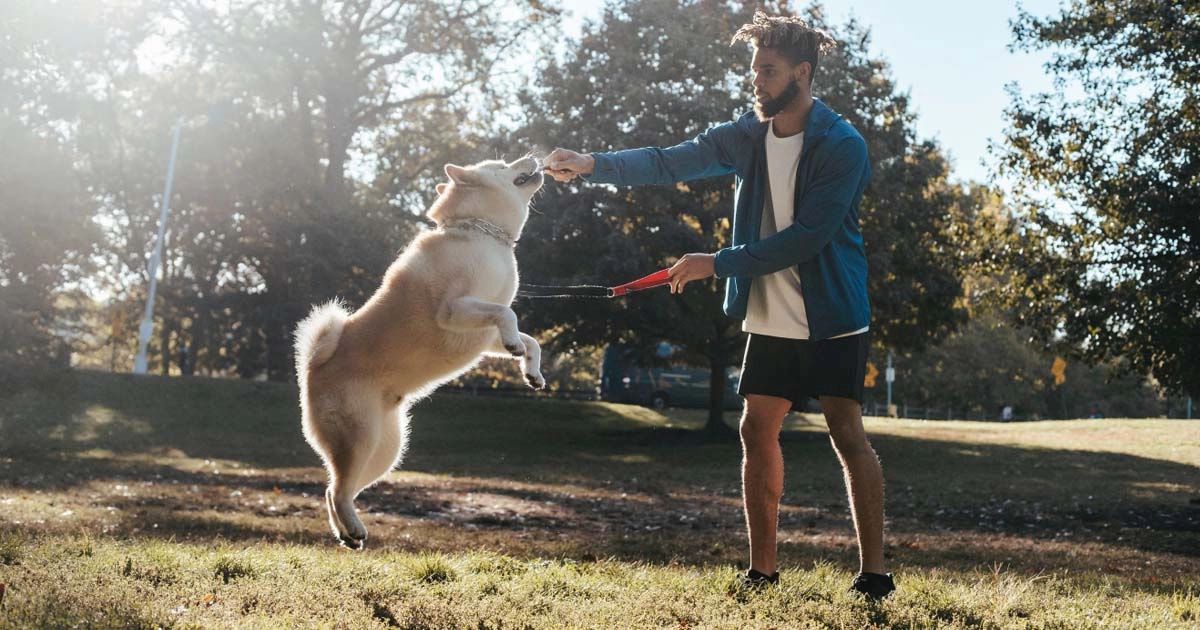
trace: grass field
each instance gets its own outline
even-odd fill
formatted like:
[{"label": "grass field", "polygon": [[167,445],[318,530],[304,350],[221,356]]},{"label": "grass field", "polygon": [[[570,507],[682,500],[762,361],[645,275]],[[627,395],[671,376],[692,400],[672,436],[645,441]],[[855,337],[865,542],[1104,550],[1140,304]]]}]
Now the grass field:
[{"label": "grass field", "polygon": [[648,409],[610,404],[437,395],[414,409],[412,441],[402,468],[358,500],[371,535],[364,553],[338,548],[322,512],[324,473],[300,434],[295,389],[285,385],[76,372],[29,392],[0,392],[0,627],[116,628],[338,627],[463,628],[1197,628],[1200,619],[1200,421],[1096,420],[1001,424],[867,419],[888,483],[888,559],[900,590],[881,605],[868,605],[845,594],[857,558],[839,470],[818,418],[793,415],[781,439],[788,467],[780,524],[781,586],[756,593],[737,589],[731,580],[746,556],[739,493],[739,447],[734,439],[714,443],[697,439],[704,412]]}]

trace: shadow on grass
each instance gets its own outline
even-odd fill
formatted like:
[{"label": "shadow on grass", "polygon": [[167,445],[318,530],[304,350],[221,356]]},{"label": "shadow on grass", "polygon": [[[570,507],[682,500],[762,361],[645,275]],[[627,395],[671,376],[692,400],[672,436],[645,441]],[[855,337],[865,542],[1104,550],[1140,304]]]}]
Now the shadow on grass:
[{"label": "shadow on grass", "polygon": [[[393,483],[365,492],[360,502],[369,510],[500,535],[521,529],[563,533],[583,539],[573,548],[606,555],[638,554],[702,556],[699,550],[741,539],[738,503],[740,452],[737,443],[697,439],[695,432],[637,422],[609,406],[542,400],[501,401],[445,395],[422,403],[414,411],[412,442],[402,469],[450,479],[450,494],[432,504],[424,498],[432,483],[412,493]],[[244,487],[263,492],[277,488],[291,496],[319,497],[325,479],[317,458],[301,437],[295,388],[275,384],[134,376],[78,372],[0,402],[0,487],[66,492],[93,480],[125,480],[144,483]],[[943,534],[950,532],[1020,536],[1038,540],[1096,540],[1112,546],[1196,557],[1200,548],[1200,468],[1125,454],[957,442],[879,434],[872,442],[884,463],[892,534]],[[848,519],[841,474],[824,432],[788,431],[781,438],[787,469],[782,526],[799,531],[847,530]],[[176,504],[115,506],[134,515],[125,525],[128,532],[147,512],[163,513],[158,529],[240,539],[290,537],[307,542],[312,533],[210,518],[189,511],[185,498]],[[517,498],[525,505],[551,505],[562,516],[531,516],[515,509],[510,513],[445,516],[465,491]],[[219,474],[186,471],[172,464],[185,460],[233,461],[244,468]],[[287,468],[305,468],[304,481],[268,471]],[[323,523],[318,500],[306,499],[313,512],[303,517]],[[237,512],[245,506],[216,502],[215,509]]]}]

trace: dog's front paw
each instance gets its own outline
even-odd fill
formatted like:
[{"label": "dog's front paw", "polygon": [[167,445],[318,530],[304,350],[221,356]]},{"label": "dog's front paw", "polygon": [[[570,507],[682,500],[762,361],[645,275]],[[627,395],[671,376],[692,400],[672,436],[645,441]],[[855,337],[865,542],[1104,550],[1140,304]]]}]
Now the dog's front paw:
[{"label": "dog's front paw", "polygon": [[545,380],[540,373],[531,374],[527,373],[524,376],[529,386],[536,390],[540,390],[544,388],[546,384]]},{"label": "dog's front paw", "polygon": [[521,357],[525,355],[525,348],[523,344],[505,344],[505,349],[514,357]]}]

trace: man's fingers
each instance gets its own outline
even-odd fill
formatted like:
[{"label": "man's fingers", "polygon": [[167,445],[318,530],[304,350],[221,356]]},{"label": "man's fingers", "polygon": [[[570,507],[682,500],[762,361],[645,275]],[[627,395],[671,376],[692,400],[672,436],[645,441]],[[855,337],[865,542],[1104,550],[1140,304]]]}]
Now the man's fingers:
[{"label": "man's fingers", "polygon": [[668,271],[668,276],[670,280],[671,293],[676,294],[681,293],[686,280],[686,272],[687,256],[685,255],[676,262]]},{"label": "man's fingers", "polygon": [[545,159],[543,163],[546,170],[555,171],[573,171],[570,166],[573,161],[574,163],[575,153],[559,148],[552,151]]}]

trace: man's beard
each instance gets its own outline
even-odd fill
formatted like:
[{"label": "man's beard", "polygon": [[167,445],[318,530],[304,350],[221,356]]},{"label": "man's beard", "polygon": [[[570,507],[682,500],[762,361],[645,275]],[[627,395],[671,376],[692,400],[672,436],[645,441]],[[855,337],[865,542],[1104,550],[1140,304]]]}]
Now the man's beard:
[{"label": "man's beard", "polygon": [[799,96],[799,84],[797,80],[793,78],[789,82],[784,91],[774,98],[768,99],[764,101],[755,101],[754,110],[759,120],[764,122],[771,119],[786,108],[789,104]]}]

